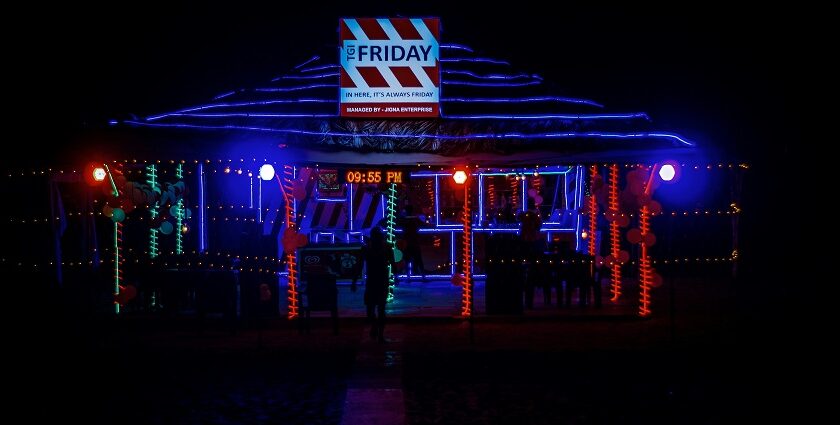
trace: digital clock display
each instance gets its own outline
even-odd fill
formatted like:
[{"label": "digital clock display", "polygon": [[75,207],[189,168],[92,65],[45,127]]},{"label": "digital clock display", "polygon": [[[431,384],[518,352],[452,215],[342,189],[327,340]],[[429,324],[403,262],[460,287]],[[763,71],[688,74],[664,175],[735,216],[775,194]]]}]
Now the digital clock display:
[{"label": "digital clock display", "polygon": [[342,172],[346,183],[376,184],[381,183],[404,183],[404,176],[406,176],[403,170],[387,169],[347,169]]}]

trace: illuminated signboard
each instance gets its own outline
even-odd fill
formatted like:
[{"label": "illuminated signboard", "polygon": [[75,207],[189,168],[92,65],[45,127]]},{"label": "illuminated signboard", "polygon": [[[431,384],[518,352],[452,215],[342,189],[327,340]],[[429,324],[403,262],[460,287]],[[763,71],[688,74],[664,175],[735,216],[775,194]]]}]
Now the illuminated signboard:
[{"label": "illuminated signboard", "polygon": [[317,183],[316,187],[317,193],[317,198],[326,199],[343,199],[344,195],[341,184],[340,184],[337,170],[333,169],[319,169],[316,174]]},{"label": "illuminated signboard", "polygon": [[344,178],[346,183],[376,184],[381,183],[395,183],[399,184],[407,181],[408,173],[398,169],[380,169],[358,168],[342,170],[341,174]]},{"label": "illuminated signboard", "polygon": [[386,18],[382,19],[366,18],[345,18],[340,20],[340,115],[344,117],[440,117],[440,60],[439,51],[440,27],[438,18]]}]

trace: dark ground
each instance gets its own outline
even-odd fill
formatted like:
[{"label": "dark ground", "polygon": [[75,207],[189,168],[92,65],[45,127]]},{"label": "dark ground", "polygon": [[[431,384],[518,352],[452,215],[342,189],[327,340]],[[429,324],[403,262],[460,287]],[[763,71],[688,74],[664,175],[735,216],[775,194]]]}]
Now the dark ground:
[{"label": "dark ground", "polygon": [[346,389],[359,353],[383,357],[379,367],[384,371],[398,362],[405,399],[406,424],[472,424],[713,423],[754,422],[788,413],[791,405],[779,404],[785,365],[766,363],[775,357],[771,349],[778,341],[766,340],[757,323],[739,313],[738,281],[719,279],[683,279],[678,282],[676,327],[670,328],[666,285],[656,291],[658,312],[652,320],[610,316],[538,315],[519,317],[479,317],[475,322],[475,343],[470,343],[468,322],[447,318],[394,318],[386,334],[395,341],[381,345],[367,341],[363,318],[342,318],[340,335],[332,336],[326,318],[315,318],[311,335],[299,335],[293,323],[277,318],[234,334],[212,319],[201,332],[194,319],[126,318],[115,321],[66,316],[30,333],[29,347],[36,350],[23,365],[25,397],[43,402],[33,415],[82,423],[224,424],[235,423],[341,424]]}]

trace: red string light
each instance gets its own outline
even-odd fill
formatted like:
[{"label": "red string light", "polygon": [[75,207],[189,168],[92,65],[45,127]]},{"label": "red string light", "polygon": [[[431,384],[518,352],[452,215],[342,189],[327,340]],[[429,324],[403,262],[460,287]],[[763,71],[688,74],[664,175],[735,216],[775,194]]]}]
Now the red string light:
[{"label": "red string light", "polygon": [[[613,261],[611,268],[611,277],[612,283],[611,290],[612,294],[611,301],[615,302],[621,297],[621,262],[619,261],[620,255],[620,228],[618,219],[615,219],[610,221],[610,234],[611,254]],[[619,209],[618,194],[619,172],[617,164],[610,164],[609,171],[610,178],[608,190],[608,206],[609,210],[618,213]]]},{"label": "red string light", "polygon": [[588,250],[590,256],[597,256],[596,247],[597,217],[598,209],[596,196],[594,190],[598,177],[598,166],[593,164],[590,168],[591,177],[590,181],[589,214],[589,233]]},{"label": "red string light", "polygon": [[464,201],[463,224],[463,271],[462,284],[463,288],[462,295],[462,308],[461,315],[464,317],[470,317],[472,314],[472,274],[471,235],[471,214],[469,198],[470,193],[469,188],[470,184],[467,181],[464,187]]},{"label": "red string light", "polygon": [[[295,319],[298,315],[297,271],[296,268],[296,250],[291,250],[287,254],[288,280],[288,291],[287,295],[288,303],[288,319]],[[295,216],[293,206],[293,168],[288,165],[284,165],[283,173],[284,177],[280,185],[282,190],[285,206],[285,217],[288,229],[296,229]]]},{"label": "red string light", "polygon": [[645,237],[650,231],[649,219],[650,215],[647,205],[641,207],[640,216],[640,229],[643,242],[640,247],[640,261],[639,265],[640,281],[640,297],[639,316],[646,317],[651,314],[650,306],[651,302],[650,292],[652,287],[653,275],[653,271],[651,265],[651,261],[648,254],[648,245],[644,243]]}]

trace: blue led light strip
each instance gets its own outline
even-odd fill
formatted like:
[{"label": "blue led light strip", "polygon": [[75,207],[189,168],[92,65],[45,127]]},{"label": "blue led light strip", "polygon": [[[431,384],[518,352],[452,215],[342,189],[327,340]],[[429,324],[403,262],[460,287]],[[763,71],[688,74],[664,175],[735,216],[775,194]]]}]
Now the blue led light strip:
[{"label": "blue led light strip", "polygon": [[205,214],[206,206],[205,194],[206,188],[206,178],[204,172],[204,164],[200,162],[198,166],[199,182],[199,252],[202,253],[206,252],[207,248],[206,233],[206,212]]},{"label": "blue led light strip", "polygon": [[482,226],[484,219],[483,188],[483,180],[484,182],[483,174],[479,173],[478,176],[478,204],[479,210],[477,226]]},{"label": "blue led light strip", "polygon": [[324,70],[329,69],[338,69],[340,65],[334,64],[328,64],[326,65],[317,66],[301,69],[300,68],[299,72],[311,72]]},{"label": "blue led light strip", "polygon": [[[442,115],[442,117],[452,119],[485,119],[508,120],[545,120],[550,119],[573,120],[627,119],[639,119],[650,120],[649,116],[645,113],[641,112],[635,113],[607,114],[546,114],[524,115]],[[286,113],[250,113],[242,112],[220,113],[190,113],[177,112],[151,118],[148,121],[153,121],[161,118],[174,116],[196,118],[332,118],[338,116],[337,114],[308,114]]]},{"label": "blue led light strip", "polygon": [[[146,121],[152,121],[167,117],[174,114],[192,112],[217,108],[221,108],[251,106],[258,106],[278,104],[317,103],[337,103],[336,99],[301,98],[303,99],[279,99],[259,101],[233,102],[228,102],[197,106],[183,109],[170,113],[161,114],[150,116],[145,118]],[[582,104],[603,108],[603,105],[588,99],[584,99],[564,97],[549,97],[505,98],[442,98],[441,102],[464,103],[520,103],[553,102],[563,103]],[[112,124],[117,124],[117,121],[113,121]]]},{"label": "blue led light strip", "polygon": [[474,82],[455,80],[442,80],[442,84],[449,85],[471,86],[486,87],[520,87],[525,86],[538,85],[542,83],[540,81],[514,82],[497,83],[487,82],[486,83],[480,82]]},{"label": "blue led light strip", "polygon": [[443,117],[453,119],[492,119],[515,120],[550,119],[577,120],[604,119],[641,119],[650,120],[648,114],[640,111],[635,113],[599,114],[549,114],[527,115],[442,115]]},{"label": "blue led light strip", "polygon": [[320,56],[316,55],[292,68],[296,70],[312,62],[316,61],[320,59]]},{"label": "blue led light strip", "polygon": [[[245,113],[241,112],[229,113],[183,113],[177,112],[169,114],[165,116],[178,116],[200,118],[218,118],[229,117],[252,118],[325,118],[336,117],[338,114],[306,114],[284,113]],[[159,117],[154,118],[158,119]]]},{"label": "blue led light strip", "polygon": [[218,100],[223,98],[228,97],[236,93],[236,91],[229,91],[213,97],[213,100]]},{"label": "blue led light strip", "polygon": [[[294,67],[293,70],[297,70],[302,67],[312,62],[316,61],[320,59],[320,58],[321,57],[316,55],[307,60],[300,64]],[[279,76],[274,78],[270,81],[274,82],[284,77],[285,76]]]},{"label": "blue led light strip", "polygon": [[388,134],[321,131],[314,131],[295,129],[280,129],[250,126],[220,125],[216,126],[206,125],[151,123],[136,121],[125,121],[125,124],[152,127],[175,128],[188,128],[212,130],[217,129],[231,129],[260,131],[278,133],[320,136],[349,137],[371,137],[417,139],[461,140],[468,139],[554,139],[577,138],[597,138],[630,139],[659,138],[679,142],[687,146],[694,146],[694,144],[675,134],[667,133],[614,133],[592,132],[542,133],[527,134],[523,133],[480,133],[465,135],[428,134]]},{"label": "blue led light strip", "polygon": [[[282,79],[315,79],[331,77],[338,77],[340,73],[334,72],[330,73],[317,74],[307,75],[290,75],[279,77]],[[277,79],[271,80],[276,81]]]},{"label": "blue led light strip", "polygon": [[192,107],[183,109],[173,112],[146,117],[146,121],[152,121],[167,117],[174,114],[191,112],[217,108],[252,106],[259,106],[277,104],[317,103],[336,103],[336,99],[324,99],[305,98],[301,99],[280,99],[260,101],[235,102],[219,103]]},{"label": "blue led light strip", "polygon": [[440,99],[444,102],[477,103],[521,103],[544,102],[556,102],[563,103],[584,104],[601,108],[603,108],[603,105],[591,100],[587,99],[565,97],[549,96],[535,96],[537,97],[514,98],[446,98]]},{"label": "blue led light strip", "polygon": [[521,73],[512,75],[500,74],[484,74],[486,75],[477,74],[471,71],[457,70],[443,70],[442,73],[444,74],[459,75],[464,75],[480,79],[496,79],[509,80],[527,78],[531,78],[539,80],[543,80],[539,75],[533,74]]},{"label": "blue led light strip", "polygon": [[456,50],[463,50],[472,53],[473,49],[467,46],[458,44],[454,44],[450,43],[451,44],[440,44],[440,48]]},{"label": "blue led light strip", "polygon": [[459,58],[456,57],[452,58],[446,58],[440,59],[440,62],[448,62],[452,63],[461,62],[467,62],[488,63],[501,65],[505,65],[509,66],[511,64],[506,61],[488,58],[479,57],[471,58]]},{"label": "blue led light strip", "polygon": [[252,91],[259,92],[285,92],[303,90],[318,88],[337,88],[339,84],[313,84],[305,86],[300,86],[281,88],[256,88]]}]

